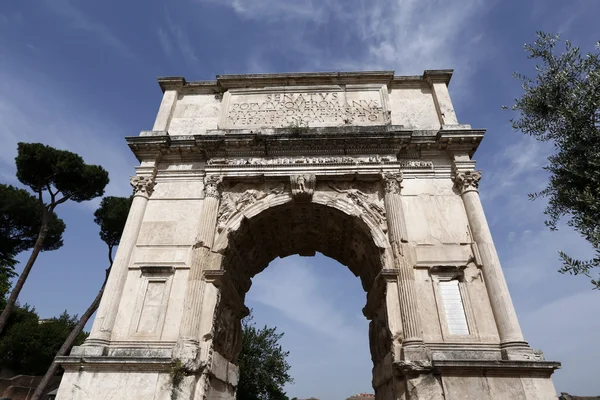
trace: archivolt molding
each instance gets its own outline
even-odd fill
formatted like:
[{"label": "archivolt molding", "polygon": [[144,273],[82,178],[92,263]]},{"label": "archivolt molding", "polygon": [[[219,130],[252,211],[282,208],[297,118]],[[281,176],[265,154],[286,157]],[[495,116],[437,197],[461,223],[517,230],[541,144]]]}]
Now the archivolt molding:
[{"label": "archivolt molding", "polygon": [[[264,211],[293,201],[289,187],[282,182],[268,182],[263,184],[249,183],[225,184],[217,220],[217,237],[214,243],[214,251],[222,252],[228,246],[228,236],[239,228],[244,219],[251,219]],[[387,233],[386,213],[382,200],[377,192],[366,193],[355,187],[361,184],[345,182],[325,182],[317,186],[310,203],[318,204],[336,209],[351,217],[359,218],[366,225],[377,247],[384,249],[390,248]],[[375,184],[363,183],[362,186],[370,187],[373,192]]]},{"label": "archivolt molding", "polygon": [[310,202],[297,202],[292,197],[290,183],[274,182],[225,184],[219,215],[218,228],[213,250],[224,255],[223,269],[229,271],[237,291],[243,297],[250,285],[250,278],[261,271],[274,258],[297,254],[308,256],[318,251],[337,260],[348,267],[355,275],[360,276],[365,291],[369,291],[379,270],[393,266],[389,242],[385,231],[386,223],[380,182],[317,182]]}]

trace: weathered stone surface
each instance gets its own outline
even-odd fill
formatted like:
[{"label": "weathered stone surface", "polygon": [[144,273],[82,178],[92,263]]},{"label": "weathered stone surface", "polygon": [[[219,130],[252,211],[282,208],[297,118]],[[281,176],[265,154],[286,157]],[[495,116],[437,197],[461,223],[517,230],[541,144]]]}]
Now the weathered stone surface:
[{"label": "weathered stone surface", "polygon": [[441,377],[430,373],[426,373],[413,378],[407,378],[406,391],[409,399],[430,400],[446,400],[441,382]]},{"label": "weathered stone surface", "polygon": [[[472,158],[485,132],[457,122],[447,87],[452,71],[426,71],[422,76],[396,77],[389,71],[380,72],[222,76],[211,82],[187,82],[182,78],[160,78],[164,94],[153,129],[126,140],[140,162],[131,181],[136,195],[96,319],[88,341],[59,360],[66,369],[58,400],[143,399],[233,399],[239,378],[237,359],[241,346],[241,319],[249,312],[243,303],[252,279],[276,257],[322,253],[346,265],[360,280],[368,298],[364,313],[370,321],[369,338],[373,367],[373,385],[377,400],[454,399],[556,399],[550,375],[559,365],[545,361],[524,342],[477,191],[481,177]],[[460,315],[460,329],[456,329],[456,317]],[[175,374],[175,366],[186,366]]]}]

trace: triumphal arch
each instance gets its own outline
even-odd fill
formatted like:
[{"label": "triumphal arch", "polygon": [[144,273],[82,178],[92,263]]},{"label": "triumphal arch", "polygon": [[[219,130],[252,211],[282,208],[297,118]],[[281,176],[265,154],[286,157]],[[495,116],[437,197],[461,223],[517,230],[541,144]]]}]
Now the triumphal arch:
[{"label": "triumphal arch", "polygon": [[419,76],[395,76],[392,71],[217,76],[215,81],[188,82],[181,77],[158,79],[164,93],[153,128],[126,140],[140,163],[131,182],[135,196],[100,307],[88,340],[60,360],[65,372],[58,394],[58,400],[234,399],[240,372],[236,364],[241,345],[241,319],[249,313],[244,300],[253,280],[274,258],[297,254],[308,256],[320,252],[343,263],[360,279],[365,293],[364,315],[370,322],[369,337],[373,368],[373,386],[377,400],[557,399],[550,375],[560,364],[544,360],[542,353],[531,348],[523,337],[478,193],[481,172],[475,169],[474,154],[485,132],[458,122],[448,91],[452,70],[430,70]]}]

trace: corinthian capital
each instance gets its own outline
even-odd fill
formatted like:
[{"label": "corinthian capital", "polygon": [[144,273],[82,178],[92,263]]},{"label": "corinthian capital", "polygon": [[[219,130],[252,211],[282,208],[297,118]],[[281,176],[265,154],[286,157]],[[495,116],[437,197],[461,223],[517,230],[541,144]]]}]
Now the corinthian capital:
[{"label": "corinthian capital", "polygon": [[134,190],[134,195],[142,195],[149,196],[152,194],[155,183],[153,177],[147,176],[137,176],[137,175],[130,178],[130,183]]},{"label": "corinthian capital", "polygon": [[204,185],[205,197],[214,197],[218,199],[220,198],[221,185],[223,180],[223,177],[219,175],[207,175],[204,179]]},{"label": "corinthian capital", "polygon": [[481,178],[481,171],[466,171],[464,172],[456,172],[454,180],[455,185],[462,194],[469,191],[477,191],[478,189],[479,182]]},{"label": "corinthian capital", "polygon": [[403,175],[401,172],[395,173],[391,173],[387,172],[382,174],[382,178],[384,182],[385,188],[386,193],[396,194],[400,194],[402,187]]}]

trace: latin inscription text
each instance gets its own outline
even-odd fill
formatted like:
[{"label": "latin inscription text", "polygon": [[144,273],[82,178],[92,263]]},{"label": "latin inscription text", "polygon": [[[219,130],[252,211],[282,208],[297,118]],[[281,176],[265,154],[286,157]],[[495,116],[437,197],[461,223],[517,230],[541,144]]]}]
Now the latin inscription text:
[{"label": "latin inscription text", "polygon": [[350,124],[380,124],[386,123],[380,99],[353,98],[342,92],[308,92],[306,93],[279,93],[249,96],[247,100],[242,96],[232,99],[227,116],[227,124],[234,126],[273,126],[277,127],[322,125],[327,124],[337,125]]}]

